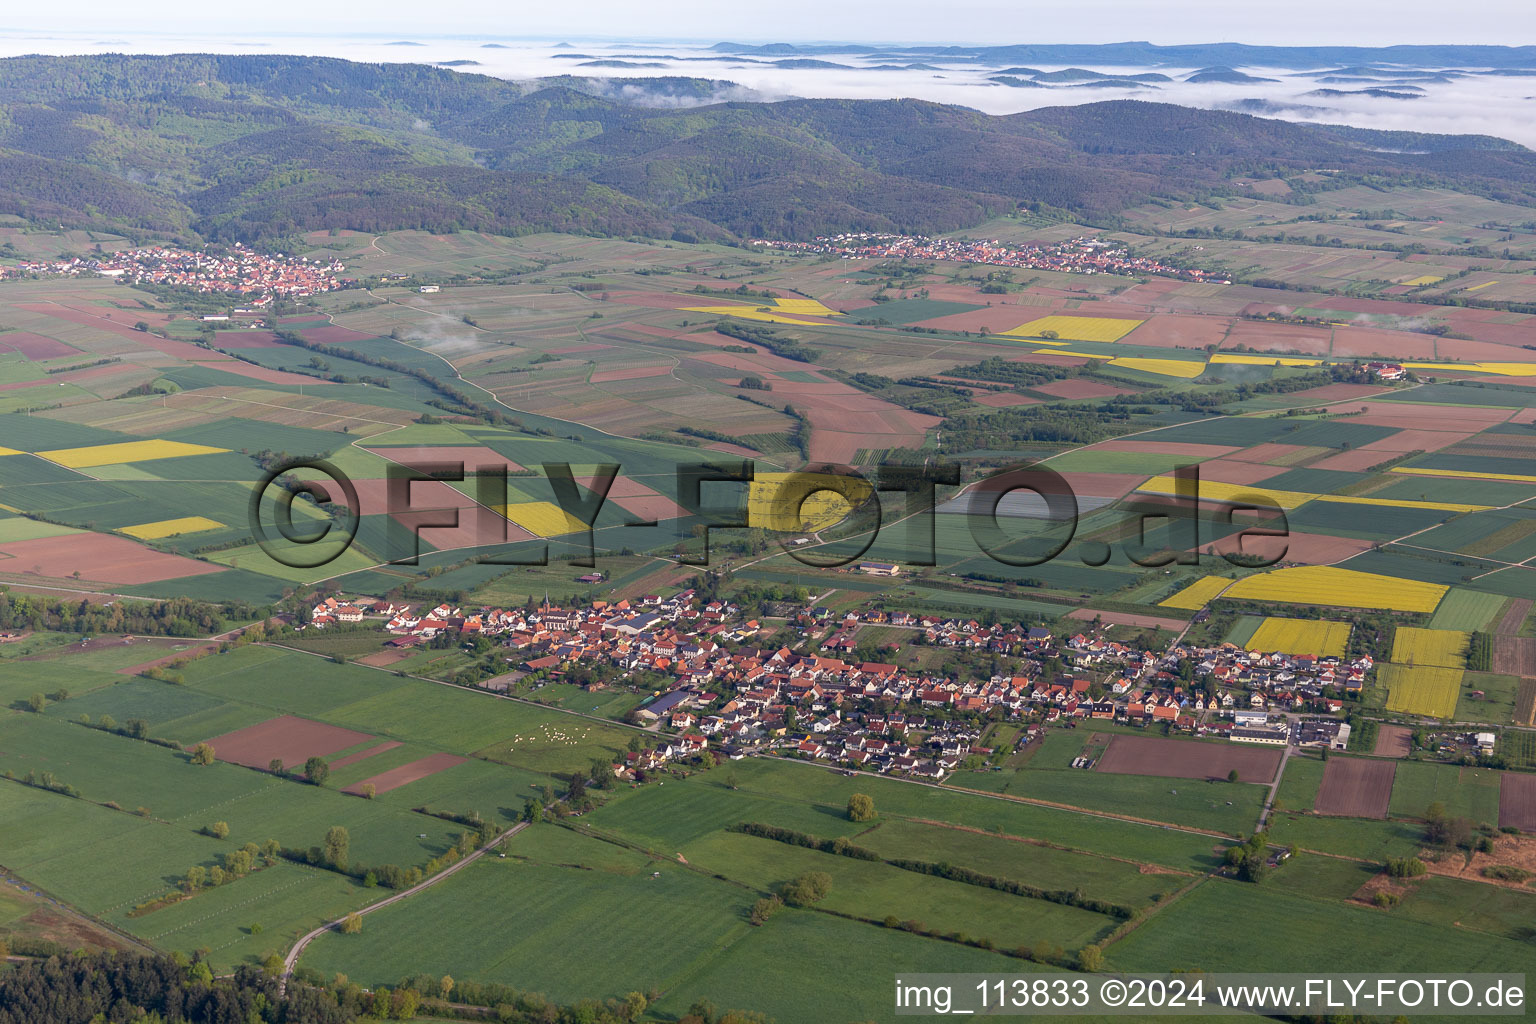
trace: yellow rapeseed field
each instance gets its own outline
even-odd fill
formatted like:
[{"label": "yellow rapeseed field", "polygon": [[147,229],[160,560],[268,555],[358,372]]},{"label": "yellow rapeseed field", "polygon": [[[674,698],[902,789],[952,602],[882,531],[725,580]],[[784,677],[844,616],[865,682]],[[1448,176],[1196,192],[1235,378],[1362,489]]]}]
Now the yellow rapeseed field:
[{"label": "yellow rapeseed field", "polygon": [[183,442],[160,440],[143,440],[67,449],[44,451],[36,454],[66,468],[77,469],[224,452],[229,450]]},{"label": "yellow rapeseed field", "polygon": [[1170,597],[1159,603],[1159,607],[1165,607],[1183,610],[1199,610],[1220,594],[1232,581],[1226,578],[1217,576],[1204,576]]},{"label": "yellow rapeseed field", "polygon": [[497,508],[499,512],[516,525],[539,537],[551,537],[586,531],[587,527],[582,521],[566,512],[557,505],[550,502],[536,501],[532,502],[515,503]]},{"label": "yellow rapeseed field", "polygon": [[1385,707],[1389,710],[1448,719],[1454,715],[1463,674],[1462,670],[1442,667],[1412,667],[1390,663],[1380,668],[1379,681],[1389,689]]},{"label": "yellow rapeseed field", "polygon": [[1418,476],[1456,478],[1528,483],[1536,483],[1536,475],[1494,473],[1488,472],[1416,468],[1412,467],[1394,467],[1389,472]]},{"label": "yellow rapeseed field", "polygon": [[1513,376],[1529,376],[1536,375],[1536,362],[1403,362],[1405,368],[1413,370],[1444,371]]},{"label": "yellow rapeseed field", "polygon": [[0,447],[0,457],[14,455],[25,454],[25,453],[17,450],[4,447]]},{"label": "yellow rapeseed field", "polygon": [[121,528],[119,532],[141,539],[159,539],[176,535],[200,532],[225,528],[225,524],[202,516],[192,516],[175,519],[159,521]]},{"label": "yellow rapeseed field", "polygon": [[[1265,496],[1290,512],[1310,501],[1317,501],[1376,506],[1410,508],[1438,511],[1465,512],[1486,511],[1488,506],[1443,502],[1436,502],[1320,494],[1272,489],[1260,484],[1233,484],[1203,478],[1200,482],[1199,499],[1206,501],[1243,501],[1245,495]],[[1177,494],[1177,479],[1170,474],[1150,478],[1137,489],[1144,492],[1164,494]]]},{"label": "yellow rapeseed field", "polygon": [[801,298],[777,298],[772,301],[772,305],[777,309],[786,313],[813,316],[836,316],[842,314],[828,307],[818,300]]},{"label": "yellow rapeseed field", "polygon": [[854,502],[863,502],[870,494],[869,484],[857,479],[824,474],[759,473],[751,484],[748,502],[748,521],[752,526],[780,532],[814,532],[834,525],[852,512]]},{"label": "yellow rapeseed field", "polygon": [[1341,657],[1346,654],[1351,625],[1343,622],[1267,617],[1246,644],[1249,649],[1264,652],[1279,652],[1296,655],[1335,656]]},{"label": "yellow rapeseed field", "polygon": [[1133,369],[1160,375],[1187,379],[1198,377],[1205,369],[1205,363],[1183,360],[1131,357],[1120,357],[1110,360],[1111,365]]},{"label": "yellow rapeseed field", "polygon": [[1419,612],[1432,612],[1450,588],[1444,585],[1356,571],[1332,566],[1300,566],[1261,573],[1240,580],[1223,596],[1259,601]]},{"label": "yellow rapeseed field", "polygon": [[1466,654],[1470,641],[1470,634],[1464,631],[1400,626],[1395,630],[1391,659],[1395,663],[1420,667],[1464,668],[1466,664]]},{"label": "yellow rapeseed field", "polygon": [[772,299],[753,304],[736,304],[695,307],[684,307],[683,311],[729,316],[756,321],[796,325],[814,325],[814,321],[798,320],[796,316],[816,316],[825,317],[842,315],[814,299]]},{"label": "yellow rapeseed field", "polygon": [[1442,276],[1424,275],[1406,281],[1398,282],[1402,285],[1413,287],[1419,287],[1437,283],[1443,280]]},{"label": "yellow rapeseed field", "polygon": [[1003,333],[1007,335],[1037,337],[1047,331],[1052,331],[1060,339],[1094,342],[1115,342],[1145,322],[1140,319],[1053,315],[1033,320]]},{"label": "yellow rapeseed field", "polygon": [[1267,366],[1279,365],[1297,367],[1308,367],[1321,365],[1323,361],[1319,359],[1314,359],[1226,353],[1218,353],[1209,358],[1212,364],[1260,365]]},{"label": "yellow rapeseed field", "polygon": [[744,305],[734,305],[732,306],[684,307],[683,311],[726,316],[757,321],[794,325],[814,325],[815,321],[808,321],[769,311],[765,311],[756,306]]}]

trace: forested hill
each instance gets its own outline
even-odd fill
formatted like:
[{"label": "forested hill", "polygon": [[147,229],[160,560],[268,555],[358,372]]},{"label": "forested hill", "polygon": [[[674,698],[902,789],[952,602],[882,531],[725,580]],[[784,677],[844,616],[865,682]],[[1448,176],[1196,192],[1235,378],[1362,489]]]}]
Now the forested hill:
[{"label": "forested hill", "polygon": [[[921,101],[790,100],[774,103],[648,106],[607,98],[616,82],[570,78],[519,83],[418,65],[377,65],[306,56],[109,56],[0,59],[0,211],[44,222],[250,242],[320,228],[540,231],[709,239],[751,236],[805,237],[848,229],[930,233],[963,228],[1023,203],[1100,221],[1148,197],[1188,198],[1227,189],[1230,177],[1329,167],[1356,178],[1437,182],[1517,202],[1536,200],[1536,154],[1477,136],[1413,136],[1418,154],[1403,153],[1404,134],[1318,128],[1228,113],[1128,101],[1046,109],[1002,117]],[[712,83],[690,79],[633,82],[672,98],[710,95]]]}]

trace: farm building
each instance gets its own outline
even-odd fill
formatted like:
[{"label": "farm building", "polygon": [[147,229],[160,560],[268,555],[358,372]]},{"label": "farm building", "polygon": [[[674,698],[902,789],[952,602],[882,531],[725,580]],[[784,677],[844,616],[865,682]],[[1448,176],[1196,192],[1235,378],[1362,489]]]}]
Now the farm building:
[{"label": "farm building", "polygon": [[1241,742],[1283,746],[1288,742],[1289,730],[1284,726],[1254,726],[1237,726],[1230,731],[1229,738],[1235,742]]},{"label": "farm building", "polygon": [[897,564],[867,561],[859,564],[859,571],[872,575],[892,577],[899,575],[901,569]]},{"label": "farm building", "polygon": [[1340,750],[1346,749],[1352,728],[1347,722],[1328,719],[1313,719],[1304,721],[1300,724],[1298,732],[1298,745],[1305,747],[1313,747]]}]

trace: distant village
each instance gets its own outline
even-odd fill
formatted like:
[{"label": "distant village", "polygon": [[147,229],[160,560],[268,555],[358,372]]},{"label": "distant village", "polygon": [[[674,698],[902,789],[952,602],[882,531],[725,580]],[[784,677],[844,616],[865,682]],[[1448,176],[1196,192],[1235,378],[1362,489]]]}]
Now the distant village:
[{"label": "distant village", "polygon": [[153,246],[51,261],[23,261],[14,267],[0,266],[0,278],[25,274],[51,276],[99,276],[137,284],[144,283],[185,287],[203,293],[221,293],[252,297],[252,307],[267,307],[276,297],[299,298],[336,289],[343,283],[339,276],[346,268],[340,261],[257,253],[238,244],[219,254]]},{"label": "distant village", "polygon": [[872,233],[853,233],[818,237],[808,242],[753,240],[751,245],[783,251],[816,254],[835,254],[846,258],[931,260],[1078,273],[1150,274],[1206,283],[1231,284],[1229,278],[1202,270],[1179,267],[1150,257],[1134,257],[1125,247],[1093,237],[1080,237],[1054,244],[1011,245],[997,240],[956,239]]},{"label": "distant village", "polygon": [[[607,666],[611,681],[593,682],[590,673],[578,673],[594,691],[664,679],[630,717],[658,733],[657,749],[630,756],[642,768],[709,749],[730,758],[763,753],[806,758],[855,769],[937,780],[999,752],[980,745],[987,719],[1019,722],[1019,749],[1050,724],[1099,719],[1245,743],[1345,749],[1350,735],[1341,695],[1360,693],[1375,667],[1369,655],[1353,659],[1246,650],[1229,642],[1206,648],[1176,641],[1157,653],[1084,632],[1061,638],[1042,628],[869,609],[837,616],[824,608],[792,609],[787,618],[797,646],[757,646],[763,625],[728,600],[703,601],[693,589],[668,597],[654,595],[565,609],[546,602],[531,609],[412,608],[373,598],[327,598],[313,607],[306,629],[374,622],[388,635],[384,648],[404,652],[450,637],[456,642],[492,639],[509,670],[477,685],[504,694],[558,680],[577,666]],[[909,629],[916,645],[982,653],[1009,660],[1009,670],[983,678],[964,678],[852,658],[857,631],[867,624]]]}]

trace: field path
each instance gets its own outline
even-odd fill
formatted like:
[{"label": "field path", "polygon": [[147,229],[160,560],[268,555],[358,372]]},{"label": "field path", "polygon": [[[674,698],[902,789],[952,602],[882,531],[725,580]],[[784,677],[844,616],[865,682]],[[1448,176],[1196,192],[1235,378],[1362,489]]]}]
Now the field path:
[{"label": "field path", "polygon": [[[1255,827],[1255,833],[1264,831],[1277,795],[1287,763],[1294,749],[1290,737],[1287,737],[1287,741],[1283,749],[1282,756],[1274,777],[1269,787],[1269,791]],[[1288,727],[1295,727],[1290,715],[1286,717]]]},{"label": "field path", "polygon": [[[519,822],[480,849],[414,886],[353,912],[362,916],[399,902],[412,895],[435,885],[479,859],[524,829],[528,822]],[[328,931],[338,929],[349,914],[319,926],[300,938],[284,959],[284,970],[279,982],[280,994],[286,992],[286,986],[294,971],[297,961],[305,949],[314,939]]]}]

